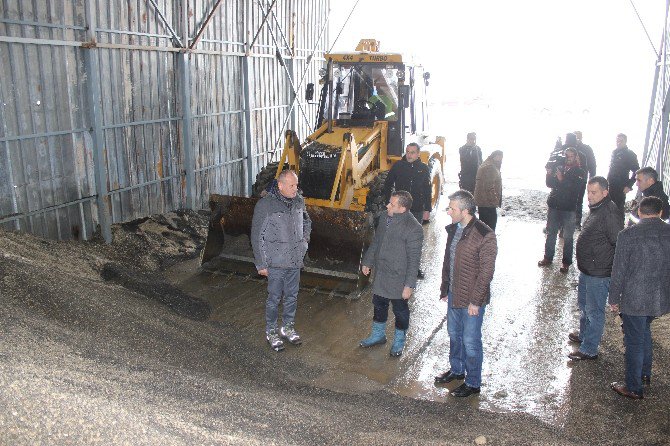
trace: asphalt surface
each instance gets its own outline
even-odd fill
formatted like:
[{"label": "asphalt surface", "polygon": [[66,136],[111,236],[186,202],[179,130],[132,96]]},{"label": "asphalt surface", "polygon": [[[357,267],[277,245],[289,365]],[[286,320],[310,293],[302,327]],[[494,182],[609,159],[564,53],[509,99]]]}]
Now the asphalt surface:
[{"label": "asphalt surface", "polygon": [[[115,243],[109,247],[97,242],[56,242],[14,233],[0,233],[0,408],[0,444],[473,444],[476,439],[491,444],[667,444],[670,435],[667,343],[656,342],[653,382],[642,401],[626,401],[607,388],[609,382],[623,378],[623,352],[617,320],[610,316],[598,361],[570,364],[567,331],[576,327],[576,272],[564,276],[555,269],[541,271],[535,264],[542,254],[541,211],[518,214],[512,205],[500,221],[498,259],[492,304],[488,307],[484,329],[485,357],[481,395],[459,400],[448,395],[453,386],[435,388],[431,377],[445,368],[448,345],[443,306],[434,294],[444,246],[444,213],[426,228],[427,252],[421,261],[428,277],[416,290],[407,352],[398,360],[388,357],[388,345],[364,351],[356,346],[369,328],[372,308],[367,296],[356,302],[318,295],[300,295],[297,325],[306,343],[278,354],[270,351],[263,338],[264,282],[255,280],[200,272],[195,256],[202,245],[202,217],[190,214],[157,218],[115,228]],[[667,320],[658,320],[653,334],[667,337]],[[518,204],[523,194],[505,201]]]}]

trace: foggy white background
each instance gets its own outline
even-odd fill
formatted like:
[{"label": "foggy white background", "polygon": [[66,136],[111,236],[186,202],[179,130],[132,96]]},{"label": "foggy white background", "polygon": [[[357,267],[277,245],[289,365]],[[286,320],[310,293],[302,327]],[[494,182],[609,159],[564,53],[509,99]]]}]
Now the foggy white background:
[{"label": "foggy white background", "polygon": [[[642,158],[656,59],[655,53],[629,0],[508,0],[432,1],[360,0],[334,47],[334,51],[352,51],[361,38],[380,39],[382,52],[402,52],[430,70],[431,131],[447,138],[449,176],[458,171],[456,151],[464,142],[467,131],[476,131],[485,157],[494,149],[504,150],[503,176],[507,186],[530,187],[544,190],[544,165],[557,137],[574,130],[582,130],[585,142],[593,147],[598,161],[598,174],[606,175],[617,132],[628,134],[628,146]],[[635,5],[658,52],[664,23],[666,2],[662,0],[634,0]],[[356,0],[331,1],[330,38],[332,45]]]}]

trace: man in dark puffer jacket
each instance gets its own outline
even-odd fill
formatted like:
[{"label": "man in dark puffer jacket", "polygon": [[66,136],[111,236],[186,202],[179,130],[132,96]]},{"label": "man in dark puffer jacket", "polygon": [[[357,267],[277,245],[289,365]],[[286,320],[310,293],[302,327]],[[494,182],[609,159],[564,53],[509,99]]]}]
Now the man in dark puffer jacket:
[{"label": "man in dark puffer jacket", "polygon": [[608,292],[617,237],[619,232],[623,227],[619,208],[612,201],[608,194],[608,181],[603,177],[597,176],[590,179],[587,186],[590,213],[585,221],[576,245],[577,266],[580,271],[578,290],[578,303],[580,311],[580,328],[578,334],[570,333],[568,337],[572,341],[581,345],[578,350],[568,355],[573,360],[593,359],[597,358],[598,348],[603,333]]}]

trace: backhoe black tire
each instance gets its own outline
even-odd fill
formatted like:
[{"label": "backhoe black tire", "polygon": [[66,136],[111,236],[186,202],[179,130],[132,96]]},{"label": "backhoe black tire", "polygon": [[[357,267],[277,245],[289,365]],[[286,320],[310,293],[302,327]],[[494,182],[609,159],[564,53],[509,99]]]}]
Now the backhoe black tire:
[{"label": "backhoe black tire", "polygon": [[269,183],[275,178],[279,164],[279,162],[274,162],[269,164],[262,168],[260,172],[257,174],[255,182],[252,188],[252,197],[261,197],[261,193],[265,190]]},{"label": "backhoe black tire", "polygon": [[431,215],[435,215],[438,210],[439,205],[443,187],[444,183],[444,179],[443,174],[441,169],[440,160],[436,158],[431,158],[429,162],[429,175],[431,183],[431,196],[432,210]]},{"label": "backhoe black tire", "polygon": [[384,184],[388,175],[388,171],[384,171],[377,175],[371,183],[370,182],[368,195],[366,201],[366,206],[365,211],[375,214],[385,209],[387,204],[383,193]]}]

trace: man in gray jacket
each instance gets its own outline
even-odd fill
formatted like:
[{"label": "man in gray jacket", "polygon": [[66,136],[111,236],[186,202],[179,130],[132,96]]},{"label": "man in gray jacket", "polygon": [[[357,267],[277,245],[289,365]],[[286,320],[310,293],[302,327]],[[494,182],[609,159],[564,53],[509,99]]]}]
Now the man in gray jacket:
[{"label": "man in gray jacket", "polygon": [[650,325],[654,318],[670,313],[670,226],[661,220],[663,205],[662,201],[656,197],[646,197],[640,203],[638,211],[641,219],[639,223],[620,232],[617,241],[609,293],[609,301],[612,311],[621,313],[623,321],[626,371],[624,383],[612,383],[611,388],[621,395],[633,399],[643,399],[643,383],[649,386],[651,379],[652,357],[652,345]]},{"label": "man in gray jacket", "polygon": [[[266,304],[266,338],[273,350],[280,351],[284,349],[282,338],[295,345],[300,345],[301,339],[295,330],[294,322],[300,278],[300,270],[303,266],[303,260],[307,251],[311,228],[311,221],[305,209],[304,199],[298,194],[298,178],[294,171],[284,169],[279,176],[276,189],[274,188],[256,204],[252,221],[251,238],[256,267],[259,274],[268,278],[268,296]],[[283,295],[282,329],[278,330],[278,307]]]},{"label": "man in gray jacket", "polygon": [[576,249],[577,264],[580,271],[578,289],[578,302],[580,313],[579,333],[571,333],[567,336],[571,341],[580,345],[578,350],[569,354],[568,357],[573,360],[583,360],[596,359],[604,328],[606,308],[613,260],[618,233],[623,227],[618,206],[609,197],[607,180],[601,176],[596,176],[589,179],[587,187],[590,213],[584,223],[584,227],[577,240]]},{"label": "man in gray jacket", "polygon": [[410,313],[408,303],[416,284],[423,239],[423,228],[410,211],[412,207],[412,196],[407,191],[398,191],[393,193],[387,207],[387,215],[380,217],[373,241],[363,257],[362,264],[362,272],[366,275],[370,274],[371,269],[375,270],[372,301],[374,308],[372,331],[369,337],[360,342],[360,347],[369,347],[385,343],[387,338],[385,334],[389,303],[391,303],[395,317],[395,328],[394,341],[389,354],[396,357],[401,355],[404,348]]}]

